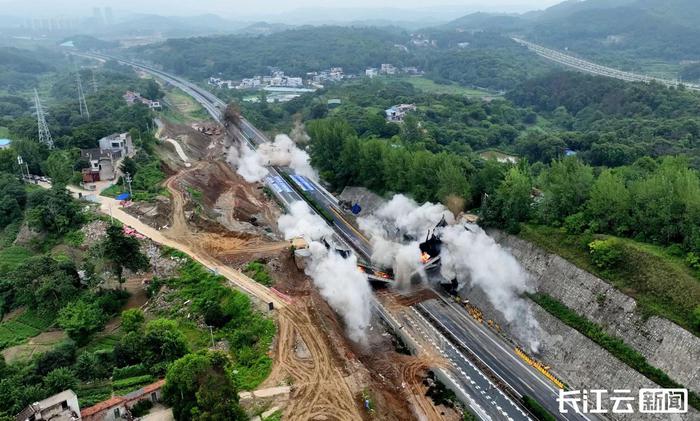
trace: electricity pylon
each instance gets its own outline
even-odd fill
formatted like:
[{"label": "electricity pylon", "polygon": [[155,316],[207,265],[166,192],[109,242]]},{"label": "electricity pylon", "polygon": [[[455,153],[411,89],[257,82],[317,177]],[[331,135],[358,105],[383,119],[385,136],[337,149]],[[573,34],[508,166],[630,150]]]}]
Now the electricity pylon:
[{"label": "electricity pylon", "polygon": [[89,112],[87,106],[83,89],[79,71],[76,71],[76,77],[78,92],[80,111],[81,116],[89,121],[90,117]]},{"label": "electricity pylon", "polygon": [[37,117],[38,133],[40,143],[44,144],[50,149],[52,149],[54,145],[45,117],[45,114],[42,106],[40,100],[36,87],[34,90],[34,95],[35,109]]}]

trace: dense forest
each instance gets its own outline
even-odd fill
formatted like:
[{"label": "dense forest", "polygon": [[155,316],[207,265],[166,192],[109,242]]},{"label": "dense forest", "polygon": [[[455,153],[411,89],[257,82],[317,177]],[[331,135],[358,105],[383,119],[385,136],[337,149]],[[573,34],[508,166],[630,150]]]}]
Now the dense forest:
[{"label": "dense forest", "polygon": [[51,59],[59,55],[52,50],[42,50],[39,54],[26,50],[8,47],[0,47],[0,90],[9,93],[14,93],[31,87],[36,86],[39,77],[52,71],[54,67],[51,63]]}]

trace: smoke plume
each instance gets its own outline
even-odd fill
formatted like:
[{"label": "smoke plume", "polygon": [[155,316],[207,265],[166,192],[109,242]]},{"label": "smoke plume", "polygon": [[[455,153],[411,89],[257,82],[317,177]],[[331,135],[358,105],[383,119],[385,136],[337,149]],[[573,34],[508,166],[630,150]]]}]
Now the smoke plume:
[{"label": "smoke plume", "polygon": [[298,174],[318,182],[318,175],[310,164],[310,158],[307,152],[299,148],[289,136],[281,134],[276,136],[273,142],[267,142],[260,144],[255,151],[245,143],[230,148],[227,160],[247,182],[256,182],[260,181],[269,174],[267,166],[282,166],[292,168]]},{"label": "smoke plume", "polygon": [[355,255],[345,258],[332,250],[327,249],[320,240],[331,237],[332,231],[326,223],[318,216],[314,214],[305,202],[298,201],[291,205],[289,213],[279,217],[278,226],[288,240],[298,237],[303,237],[309,245],[310,259],[306,266],[305,271],[313,280],[323,297],[329,304],[343,319],[349,336],[352,340],[362,343],[366,343],[366,330],[370,323],[371,311],[371,291],[367,278],[357,268],[357,261]]},{"label": "smoke plume", "polygon": [[533,292],[528,283],[527,275],[515,258],[479,227],[473,223],[465,226],[455,225],[442,228],[440,233],[443,244],[441,255],[441,273],[445,279],[456,279],[462,284],[466,283],[479,288],[484,292],[492,305],[503,314],[506,321],[514,326],[521,339],[526,341],[533,351],[537,351],[539,344],[539,325],[534,317],[528,304],[521,296],[525,292]]},{"label": "smoke plume", "polygon": [[373,247],[373,261],[378,264],[392,266],[399,286],[404,286],[417,279],[427,280],[421,268],[419,243],[425,240],[427,234],[443,217],[448,225],[434,231],[442,240],[440,275],[446,280],[457,279],[460,285],[468,284],[481,289],[494,307],[503,314],[506,321],[514,326],[520,338],[528,342],[531,349],[537,350],[539,326],[527,302],[520,297],[523,293],[530,290],[527,275],[512,255],[502,248],[478,226],[456,224],[452,213],[444,205],[428,203],[419,206],[416,202],[402,195],[397,195],[371,215],[358,219],[360,229],[369,236]]}]

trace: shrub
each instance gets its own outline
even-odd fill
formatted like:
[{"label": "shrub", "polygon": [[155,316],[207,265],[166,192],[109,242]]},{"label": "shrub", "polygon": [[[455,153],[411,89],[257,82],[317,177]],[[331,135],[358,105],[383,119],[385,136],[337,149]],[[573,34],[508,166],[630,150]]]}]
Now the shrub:
[{"label": "shrub", "polygon": [[564,227],[567,233],[574,234],[579,234],[585,231],[587,225],[585,217],[583,212],[579,212],[568,216],[564,219]]},{"label": "shrub", "polygon": [[114,381],[140,376],[147,375],[148,371],[143,364],[136,364],[134,365],[128,366],[120,368],[114,368],[112,373],[112,377]]},{"label": "shrub", "polygon": [[700,270],[700,256],[693,252],[691,252],[686,255],[686,259],[685,260],[687,265],[691,268],[695,270]]},{"label": "shrub", "polygon": [[114,381],[112,385],[114,390],[128,388],[134,386],[151,383],[154,379],[154,377],[148,374],[144,375],[122,379]]},{"label": "shrub", "polygon": [[121,317],[121,327],[124,332],[135,332],[140,330],[143,325],[145,318],[143,311],[136,308],[123,311]]},{"label": "shrub", "polygon": [[247,264],[244,269],[244,272],[257,282],[261,284],[266,286],[270,286],[273,284],[273,280],[268,271],[266,265],[262,262],[258,261],[254,261]]},{"label": "shrub", "polygon": [[70,368],[60,367],[62,368],[57,368],[48,373],[44,379],[44,384],[49,393],[56,394],[68,389],[74,389],[78,382],[74,372]]},{"label": "shrub", "polygon": [[609,239],[605,240],[595,240],[589,243],[589,249],[593,263],[598,267],[602,269],[609,269],[614,267],[619,264],[623,257],[623,251],[622,246],[616,239]]},{"label": "shrub", "polygon": [[70,342],[60,345],[52,350],[42,354],[35,359],[35,370],[36,374],[44,376],[54,369],[67,366],[70,366],[76,362],[76,347],[74,343]]},{"label": "shrub", "polygon": [[131,413],[133,417],[141,417],[147,414],[152,407],[153,407],[153,403],[148,399],[143,399],[138,402],[133,406],[131,408]]}]

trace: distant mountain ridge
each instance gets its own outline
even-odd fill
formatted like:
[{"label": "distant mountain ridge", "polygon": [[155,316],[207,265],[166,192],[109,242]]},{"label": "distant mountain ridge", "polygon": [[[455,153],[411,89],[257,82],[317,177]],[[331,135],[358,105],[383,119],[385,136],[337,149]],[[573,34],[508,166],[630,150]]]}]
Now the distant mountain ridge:
[{"label": "distant mountain ridge", "polygon": [[475,13],[456,19],[439,28],[443,30],[472,31],[485,30],[517,34],[554,48],[571,50],[591,57],[619,55],[618,58],[657,59],[674,62],[700,59],[700,8],[697,0],[568,0],[541,11],[507,15],[499,14]]}]

